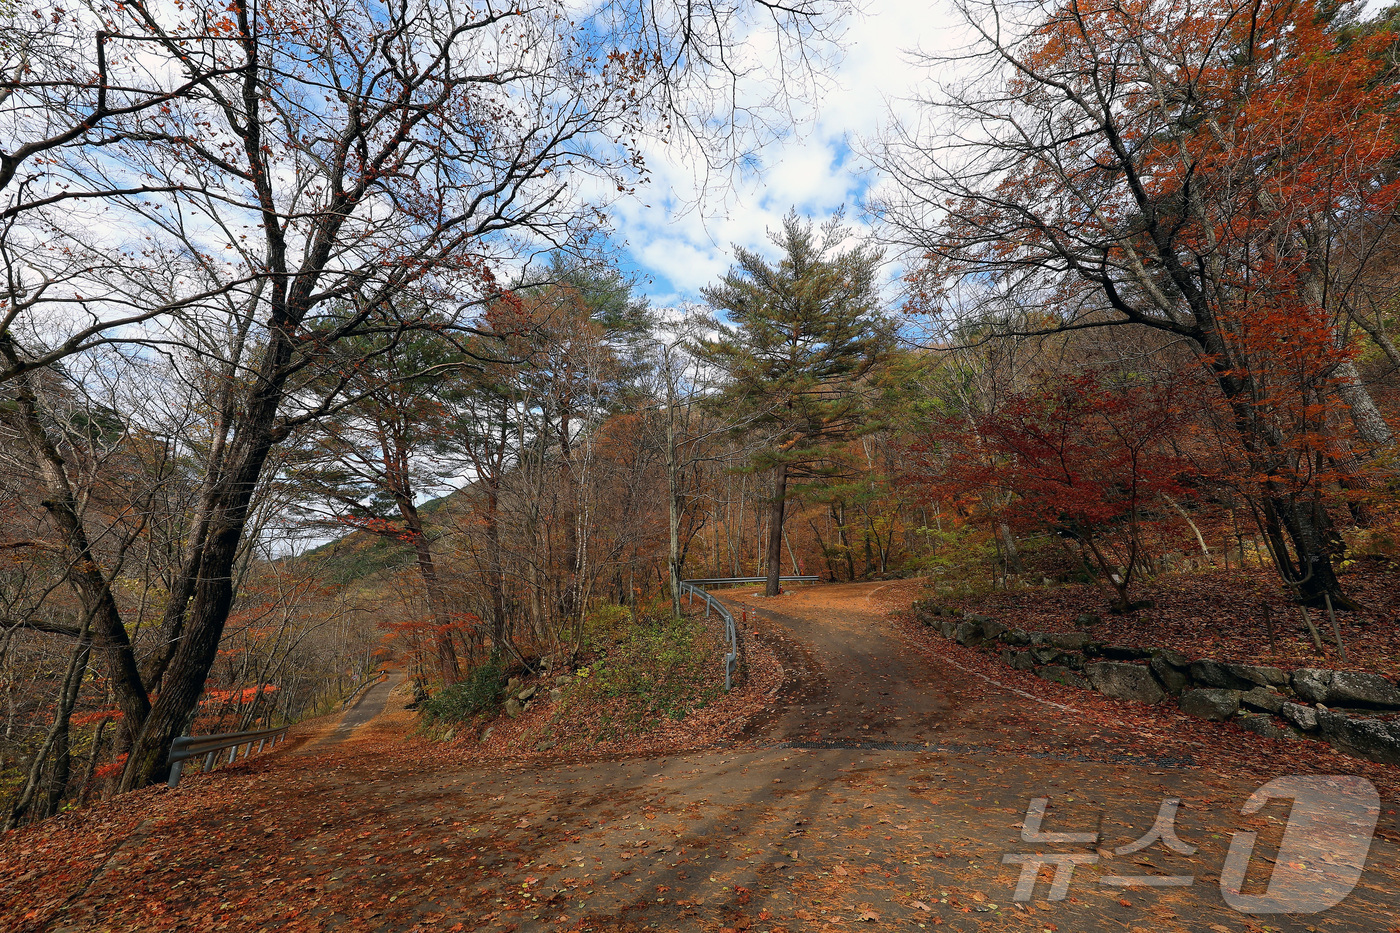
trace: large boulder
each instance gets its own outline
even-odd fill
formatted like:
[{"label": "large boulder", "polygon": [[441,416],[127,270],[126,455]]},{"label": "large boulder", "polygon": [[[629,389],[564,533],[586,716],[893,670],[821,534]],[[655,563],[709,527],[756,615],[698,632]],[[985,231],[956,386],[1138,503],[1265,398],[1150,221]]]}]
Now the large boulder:
[{"label": "large boulder", "polygon": [[1248,690],[1259,684],[1238,675],[1231,670],[1232,666],[1210,659],[1201,659],[1191,663],[1188,670],[1193,680],[1210,688],[1237,690]]},{"label": "large boulder", "polygon": [[1071,633],[1053,633],[1049,635],[1048,644],[1056,648],[1067,651],[1083,651],[1092,640],[1087,633],[1079,632]]},{"label": "large boulder", "polygon": [[1263,713],[1242,715],[1237,721],[1242,728],[1268,738],[1277,739],[1285,738],[1288,734],[1275,722],[1272,716]]},{"label": "large boulder", "polygon": [[1387,764],[1400,764],[1400,723],[1364,718],[1352,718],[1333,711],[1318,710],[1317,714],[1319,735],[1327,741],[1337,747],[1352,754]]},{"label": "large boulder", "polygon": [[1236,664],[1225,664],[1226,670],[1241,681],[1259,686],[1283,687],[1288,684],[1289,677],[1281,668],[1267,666]]},{"label": "large boulder", "polygon": [[1314,703],[1324,703],[1330,706],[1362,707],[1377,709],[1400,709],[1400,688],[1380,675],[1368,672],[1338,671],[1310,668],[1296,670],[1292,677],[1292,686],[1297,695]]},{"label": "large boulder", "polygon": [[1318,728],[1318,711],[1310,707],[1286,701],[1279,712],[1282,717],[1300,730],[1310,732]]},{"label": "large boulder", "polygon": [[524,711],[524,707],[518,699],[511,697],[504,705],[504,710],[507,716],[513,719],[521,715]]},{"label": "large boulder", "polygon": [[1025,630],[1017,628],[1011,628],[1001,634],[1000,639],[1003,643],[1009,646],[1018,647],[1029,645],[1031,641],[1030,636]]},{"label": "large boulder", "polygon": [[1240,691],[1222,688],[1209,688],[1204,688],[1188,690],[1183,693],[1181,699],[1181,710],[1190,716],[1214,721],[1225,721],[1231,719],[1238,712]]},{"label": "large boulder", "polygon": [[1104,695],[1118,699],[1149,703],[1157,703],[1164,699],[1166,694],[1154,678],[1148,667],[1116,662],[1097,662],[1084,665],[1084,673],[1093,688]]},{"label": "large boulder", "polygon": [[1314,703],[1326,703],[1328,699],[1328,693],[1334,672],[1328,670],[1311,668],[1301,668],[1294,671],[1291,677],[1291,687],[1299,697]]},{"label": "large boulder", "polygon": [[968,620],[958,624],[953,634],[954,640],[961,645],[973,647],[981,644],[985,639],[981,621]]},{"label": "large boulder", "polygon": [[1029,671],[1034,669],[1036,665],[1035,660],[1030,651],[1014,651],[1008,662],[1014,669],[1025,671]]},{"label": "large boulder", "polygon": [[1083,689],[1089,689],[1092,685],[1083,677],[1066,667],[1058,665],[1044,666],[1035,671],[1036,675],[1046,680]]},{"label": "large boulder", "polygon": [[1061,653],[1058,649],[1048,646],[1039,646],[1031,649],[1030,653],[1038,664],[1051,664],[1056,662],[1061,657]]},{"label": "large boulder", "polygon": [[1381,675],[1364,672],[1339,671],[1334,673],[1325,703],[1332,706],[1361,706],[1380,709],[1400,709],[1400,689]]},{"label": "large boulder", "polygon": [[939,630],[942,636],[946,639],[952,639],[959,625],[959,623],[951,619],[944,619],[939,624]]},{"label": "large boulder", "polygon": [[1174,696],[1179,696],[1191,683],[1191,678],[1182,668],[1173,664],[1159,653],[1153,657],[1149,664],[1150,669],[1162,685],[1166,692]]},{"label": "large boulder", "polygon": [[1264,687],[1257,687],[1241,694],[1240,699],[1242,704],[1252,709],[1274,714],[1279,714],[1287,700],[1280,694]]},{"label": "large boulder", "polygon": [[1002,623],[987,619],[981,623],[983,635],[984,639],[991,640],[996,639],[1007,631],[1008,627]]},{"label": "large boulder", "polygon": [[1152,650],[1152,660],[1158,660],[1165,664],[1183,671],[1188,670],[1191,662],[1189,658],[1180,652],[1167,648],[1157,648]]}]

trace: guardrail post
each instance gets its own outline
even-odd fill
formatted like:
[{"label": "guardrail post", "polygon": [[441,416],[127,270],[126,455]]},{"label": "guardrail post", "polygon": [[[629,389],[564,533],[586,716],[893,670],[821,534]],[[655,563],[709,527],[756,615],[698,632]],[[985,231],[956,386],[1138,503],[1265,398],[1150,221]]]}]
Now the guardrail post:
[{"label": "guardrail post", "polygon": [[168,780],[168,787],[175,788],[178,784],[182,769],[183,759],[171,763]]},{"label": "guardrail post", "polygon": [[238,747],[236,743],[230,749],[230,753],[229,758],[227,763],[231,765],[236,759],[237,751]]},{"label": "guardrail post", "polygon": [[259,741],[257,749],[257,752],[260,753],[263,751],[264,744],[267,739],[264,739]]}]

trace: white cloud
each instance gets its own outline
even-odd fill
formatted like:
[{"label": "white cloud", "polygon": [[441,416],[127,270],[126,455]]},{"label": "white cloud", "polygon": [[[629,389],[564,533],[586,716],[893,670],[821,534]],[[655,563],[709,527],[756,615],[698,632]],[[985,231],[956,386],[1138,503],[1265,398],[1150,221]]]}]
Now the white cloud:
[{"label": "white cloud", "polygon": [[695,166],[664,145],[654,145],[647,155],[654,179],[633,198],[616,204],[612,211],[618,232],[628,244],[630,262],[655,281],[648,290],[655,305],[698,300],[698,288],[717,279],[730,265],[732,244],[768,251],[767,230],[776,228],[790,207],[821,220],[845,204],[848,220],[860,233],[868,229],[858,207],[870,187],[878,182],[851,143],[876,136],[890,112],[902,112],[928,74],[911,63],[911,52],[947,49],[955,45],[954,14],[950,6],[905,0],[872,0],[866,14],[849,22],[844,44],[844,58],[828,76],[828,87],[794,130],[759,154],[763,164],[695,210],[683,211],[679,207],[694,202],[699,189]]}]

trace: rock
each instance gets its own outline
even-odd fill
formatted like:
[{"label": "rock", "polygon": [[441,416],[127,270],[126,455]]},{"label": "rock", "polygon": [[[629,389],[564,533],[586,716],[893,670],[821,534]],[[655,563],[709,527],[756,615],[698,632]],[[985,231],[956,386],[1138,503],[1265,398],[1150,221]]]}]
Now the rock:
[{"label": "rock", "polygon": [[953,638],[958,644],[971,647],[980,645],[984,639],[982,624],[978,621],[969,620],[958,624],[954,632]]},{"label": "rock", "polygon": [[1231,718],[1238,712],[1240,692],[1235,690],[1222,688],[1202,688],[1187,690],[1181,696],[1181,709],[1185,714],[1212,721],[1225,721]]},{"label": "rock", "polygon": [[558,687],[550,689],[549,694],[549,698],[551,702],[556,703],[562,700],[563,696],[563,691]]},{"label": "rock", "polygon": [[993,621],[988,617],[983,615],[971,613],[967,613],[965,616],[965,621],[972,622],[979,624],[987,623]]},{"label": "rock", "polygon": [[949,619],[945,619],[940,623],[939,628],[940,632],[944,638],[949,639],[953,638],[959,623]]},{"label": "rock", "polygon": [[1060,658],[1061,654],[1059,650],[1055,648],[1047,646],[1036,647],[1031,649],[1030,654],[1038,664],[1051,664],[1056,662]]},{"label": "rock", "polygon": [[531,685],[518,692],[517,697],[522,703],[530,700],[535,696],[538,691],[538,687],[535,685]]},{"label": "rock", "polygon": [[1242,728],[1268,738],[1275,739],[1281,739],[1288,736],[1279,725],[1275,723],[1272,716],[1261,713],[1256,714],[1247,714],[1239,718],[1238,723]]},{"label": "rock", "polygon": [[984,637],[988,640],[997,639],[1007,630],[1007,626],[999,622],[988,620],[981,623]]},{"label": "rock", "polygon": [[1210,659],[1202,659],[1190,663],[1188,670],[1193,680],[1210,688],[1237,690],[1247,690],[1258,685],[1254,682],[1235,675],[1226,664]]},{"label": "rock", "polygon": [[563,686],[567,685],[573,681],[573,677],[568,674],[563,674],[555,677],[555,682],[556,686]]},{"label": "rock", "polygon": [[1162,648],[1152,649],[1152,657],[1154,661],[1159,660],[1165,665],[1183,671],[1188,670],[1191,662],[1185,655],[1172,649]]},{"label": "rock", "polygon": [[1311,668],[1301,668],[1293,672],[1291,679],[1291,685],[1295,693],[1300,697],[1311,702],[1317,703],[1326,702],[1332,678],[1334,673],[1327,670]]},{"label": "rock", "polygon": [[1082,651],[1089,645],[1091,638],[1087,633],[1079,632],[1071,633],[1052,633],[1048,640],[1049,644],[1062,650],[1071,651]]},{"label": "rock", "polygon": [[1275,667],[1238,664],[1229,663],[1224,666],[1229,673],[1243,681],[1260,686],[1282,687],[1288,685],[1288,676],[1282,669]]},{"label": "rock", "polygon": [[1029,634],[1029,644],[1033,646],[1042,646],[1049,644],[1049,635],[1042,632],[1034,632]]},{"label": "rock", "polygon": [[1149,664],[1149,668],[1154,674],[1162,685],[1166,692],[1174,696],[1179,696],[1191,683],[1191,679],[1187,673],[1158,654],[1153,657]]},{"label": "rock", "polygon": [[522,714],[524,710],[523,706],[518,699],[511,697],[504,705],[504,712],[512,719],[516,718]]},{"label": "rock", "polygon": [[449,729],[443,736],[443,741],[447,742],[451,742],[455,740],[456,734],[454,729]]},{"label": "rock", "polygon": [[1156,704],[1165,698],[1165,694],[1148,667],[1116,662],[1097,662],[1084,665],[1084,673],[1094,689],[1103,694],[1117,699]]},{"label": "rock", "polygon": [[1083,677],[1064,666],[1052,665],[1035,670],[1035,675],[1049,681],[1088,690],[1092,685]]},{"label": "rock", "polygon": [[923,610],[916,610],[915,615],[916,621],[928,627],[932,627],[936,625],[938,620],[934,613]]},{"label": "rock", "polygon": [[489,726],[481,733],[480,741],[484,743],[490,739],[494,732],[494,726]]},{"label": "rock", "polygon": [[1360,672],[1338,671],[1333,674],[1325,702],[1331,705],[1361,706],[1382,709],[1400,709],[1400,689],[1379,674]]},{"label": "rock", "polygon": [[506,687],[506,693],[513,693],[518,692],[521,687],[521,681],[519,677],[511,677],[508,681]]},{"label": "rock", "polygon": [[1009,646],[1018,647],[1031,644],[1030,636],[1025,630],[1017,628],[1010,628],[1001,634],[1000,639],[1003,643]]},{"label": "rock", "polygon": [[1290,702],[1285,702],[1279,711],[1282,717],[1301,730],[1310,732],[1318,728],[1318,713],[1313,708]]},{"label": "rock", "polygon": [[551,739],[544,739],[535,744],[535,751],[546,751],[552,749],[557,744],[555,740]]},{"label": "rock", "polygon": [[1150,650],[1134,646],[1114,645],[1104,645],[1097,648],[1097,654],[1114,661],[1128,661],[1144,659],[1150,657]]},{"label": "rock", "polygon": [[1075,618],[1074,622],[1077,626],[1084,627],[1097,625],[1101,623],[1101,617],[1095,614],[1081,614]]},{"label": "rock", "polygon": [[1013,656],[1009,662],[1012,667],[1017,670],[1027,671],[1035,669],[1035,660],[1030,651],[1018,651],[1013,653]]},{"label": "rock", "polygon": [[1275,714],[1279,714],[1287,701],[1283,696],[1276,692],[1263,687],[1257,687],[1241,694],[1240,699],[1242,704],[1253,709]]},{"label": "rock", "polygon": [[1400,723],[1364,718],[1350,718],[1338,713],[1320,710],[1317,714],[1319,734],[1331,744],[1349,753],[1375,761],[1390,764],[1400,764]]}]

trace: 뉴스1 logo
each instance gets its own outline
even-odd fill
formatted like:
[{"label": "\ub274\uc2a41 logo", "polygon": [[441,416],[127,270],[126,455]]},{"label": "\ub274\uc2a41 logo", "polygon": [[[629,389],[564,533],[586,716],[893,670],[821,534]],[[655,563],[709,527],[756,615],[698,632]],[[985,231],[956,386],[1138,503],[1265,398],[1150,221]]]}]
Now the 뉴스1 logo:
[{"label": "\ub274\uc2a41 logo", "polygon": [[[1283,838],[1264,893],[1250,896],[1242,893],[1257,834],[1243,829],[1233,833],[1220,879],[1221,893],[1228,905],[1239,912],[1254,914],[1312,914],[1336,905],[1352,891],[1363,872],[1380,809],[1379,796],[1371,782],[1356,776],[1286,776],[1265,784],[1249,797],[1240,814],[1256,814],[1270,799],[1288,798],[1293,801]],[[1042,867],[1053,866],[1055,870],[1047,896],[1052,902],[1066,898],[1076,866],[1098,864],[1102,850],[1095,852],[1040,852],[1003,855],[1003,863],[1022,866],[1013,897],[1017,902],[1031,901]],[[1198,849],[1180,839],[1174,826],[1180,799],[1164,798],[1152,827],[1141,838],[1111,850],[1116,857],[1136,854],[1158,844],[1179,855],[1193,855]],[[1064,846],[1098,844],[1098,832],[1055,832],[1042,830],[1049,798],[1039,797],[1030,800],[1021,829],[1021,841],[1031,844]],[[1176,887],[1194,884],[1194,874],[1101,875],[1097,884],[1108,887]]]}]

